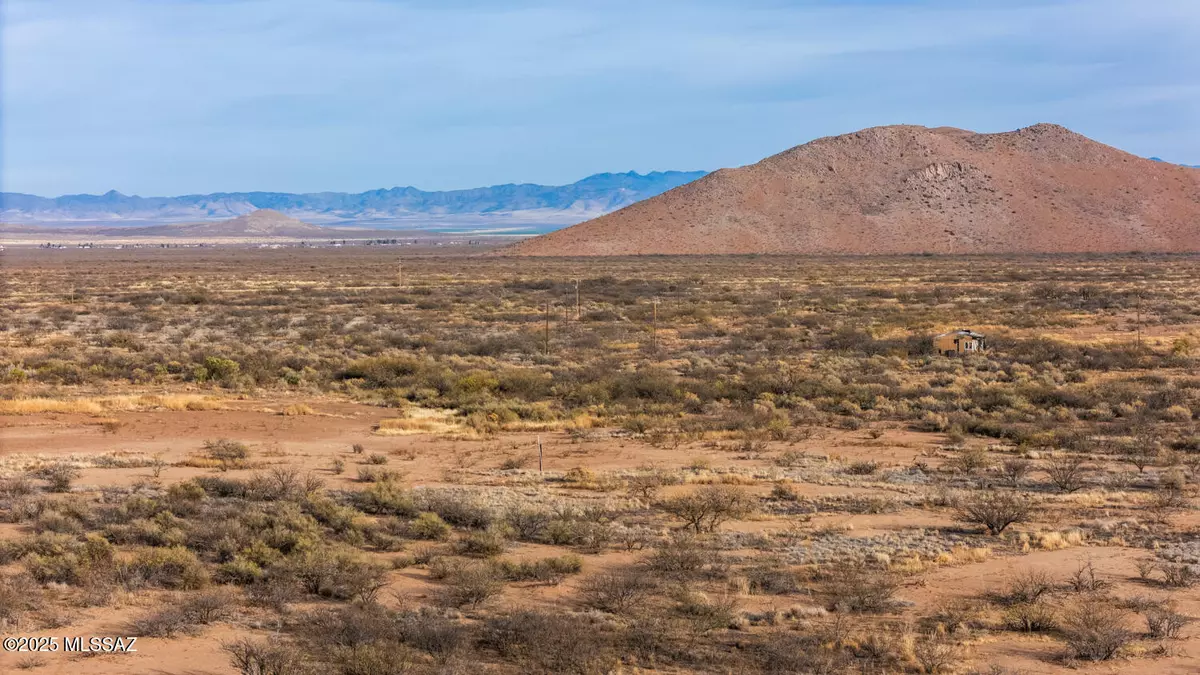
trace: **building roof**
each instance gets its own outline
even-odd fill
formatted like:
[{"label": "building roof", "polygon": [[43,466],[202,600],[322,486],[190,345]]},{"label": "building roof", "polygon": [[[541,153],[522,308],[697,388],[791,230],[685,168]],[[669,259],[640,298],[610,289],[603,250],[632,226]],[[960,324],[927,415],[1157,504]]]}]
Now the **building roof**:
[{"label": "building roof", "polygon": [[936,335],[935,338],[940,338],[955,335],[959,335],[977,339],[984,339],[985,335],[966,329],[959,329]]}]

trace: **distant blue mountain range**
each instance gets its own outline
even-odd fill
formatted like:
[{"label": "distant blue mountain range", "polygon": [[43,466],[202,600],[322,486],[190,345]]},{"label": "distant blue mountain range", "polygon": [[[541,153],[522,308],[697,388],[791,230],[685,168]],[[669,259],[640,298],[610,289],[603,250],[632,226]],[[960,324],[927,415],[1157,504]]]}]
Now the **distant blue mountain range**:
[{"label": "distant blue mountain range", "polygon": [[217,220],[236,217],[260,209],[273,209],[302,220],[317,223],[387,223],[454,222],[571,224],[609,212],[690,182],[704,175],[705,171],[596,174],[569,185],[510,184],[463,190],[428,192],[409,187],[374,190],[355,194],[335,192],[306,193],[246,192],[164,197],[127,196],[113,190],[102,195],[69,195],[52,198],[16,193],[0,193],[0,222],[42,224],[143,224]]},{"label": "distant blue mountain range", "polygon": [[[1149,157],[1150,160],[1159,162],[1170,163],[1163,159],[1156,157]],[[1181,166],[1192,168],[1200,168],[1200,165],[1191,165],[1181,164]]]}]

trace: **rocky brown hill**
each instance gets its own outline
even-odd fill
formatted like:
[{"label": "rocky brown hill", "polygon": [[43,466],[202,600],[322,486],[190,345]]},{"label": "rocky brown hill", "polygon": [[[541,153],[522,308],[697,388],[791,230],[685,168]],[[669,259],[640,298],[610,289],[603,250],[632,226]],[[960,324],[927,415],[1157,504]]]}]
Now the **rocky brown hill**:
[{"label": "rocky brown hill", "polygon": [[891,125],[815,140],[745,167],[720,170],[694,182],[604,216],[515,245],[506,252],[519,255],[603,255],[754,253],[854,254],[1171,251],[1200,251],[1200,170],[1143,159],[1089,139],[1060,126],[1041,124],[1011,132],[983,134],[957,129]]},{"label": "rocky brown hill", "polygon": [[296,238],[329,236],[336,231],[307,223],[270,209],[261,209],[227,220],[212,222],[156,226],[140,228],[123,228],[119,231],[122,236],[153,236],[211,238],[238,237],[279,237]]}]

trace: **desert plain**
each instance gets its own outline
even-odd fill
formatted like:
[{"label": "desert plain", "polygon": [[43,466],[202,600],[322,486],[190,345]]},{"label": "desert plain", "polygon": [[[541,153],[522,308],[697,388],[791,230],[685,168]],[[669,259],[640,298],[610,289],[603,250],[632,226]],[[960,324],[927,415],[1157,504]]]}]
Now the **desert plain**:
[{"label": "desert plain", "polygon": [[[202,249],[6,249],[0,265],[0,630],[7,636],[137,636],[137,653],[0,652],[0,672],[95,674],[690,673],[1193,673],[1200,669],[1200,544],[1195,490],[1200,474],[1200,266],[1195,255],[517,257],[375,247],[261,249],[219,245]],[[986,351],[959,357],[934,353],[931,337],[959,327],[986,334]]]}]

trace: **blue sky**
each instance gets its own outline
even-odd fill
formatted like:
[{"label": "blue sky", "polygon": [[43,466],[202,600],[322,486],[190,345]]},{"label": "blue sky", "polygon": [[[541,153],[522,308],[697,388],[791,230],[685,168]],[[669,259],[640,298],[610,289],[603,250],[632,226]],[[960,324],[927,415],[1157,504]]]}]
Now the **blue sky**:
[{"label": "blue sky", "polygon": [[450,189],[509,182],[567,183],[599,171],[705,169],[746,164],[814,138],[881,124],[906,123],[1002,131],[1042,121],[1055,122],[1131,152],[1186,163],[1200,162],[1200,0],[810,0],[560,0],[553,2],[487,0],[4,0],[2,7],[1,189],[47,195],[114,190],[145,195],[248,190],[357,191],[398,185]]}]

